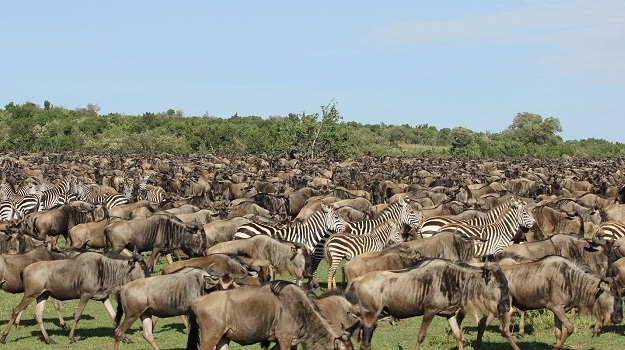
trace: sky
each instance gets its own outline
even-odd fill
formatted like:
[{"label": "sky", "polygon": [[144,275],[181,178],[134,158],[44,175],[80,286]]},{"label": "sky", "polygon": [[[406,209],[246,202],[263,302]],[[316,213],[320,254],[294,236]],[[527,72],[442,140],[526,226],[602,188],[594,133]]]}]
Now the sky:
[{"label": "sky", "polygon": [[22,0],[4,2],[0,31],[0,104],[33,102],[43,107],[44,101],[70,109],[99,105],[101,114],[116,113],[137,115],[175,110],[186,116],[285,116],[291,113],[321,114],[321,107],[333,102],[344,120],[366,124],[411,125],[427,124],[438,129],[464,127],[476,132],[500,132],[509,127],[517,113],[528,112],[559,119],[563,130],[559,135],[565,140],[596,138],[625,143],[622,128],[625,112],[625,0],[604,0],[418,1],[216,1],[110,0],[104,1]]}]

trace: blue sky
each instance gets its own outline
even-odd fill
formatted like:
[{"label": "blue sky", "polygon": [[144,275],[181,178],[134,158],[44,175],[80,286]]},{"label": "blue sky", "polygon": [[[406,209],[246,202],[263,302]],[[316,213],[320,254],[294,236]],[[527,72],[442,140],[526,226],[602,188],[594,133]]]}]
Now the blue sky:
[{"label": "blue sky", "polygon": [[0,25],[0,104],[49,101],[54,105],[72,109],[98,104],[101,114],[116,112],[131,115],[180,109],[186,117],[208,115],[225,118],[235,115],[285,116],[289,113],[321,113],[321,106],[334,101],[344,120],[373,124],[427,124],[440,128],[466,127],[474,131],[500,132],[510,125],[516,113],[529,112],[560,119],[563,139],[600,138],[616,142],[625,142],[622,130],[625,106],[625,0],[566,1],[392,1],[127,1],[42,1],[20,0],[3,3]]}]

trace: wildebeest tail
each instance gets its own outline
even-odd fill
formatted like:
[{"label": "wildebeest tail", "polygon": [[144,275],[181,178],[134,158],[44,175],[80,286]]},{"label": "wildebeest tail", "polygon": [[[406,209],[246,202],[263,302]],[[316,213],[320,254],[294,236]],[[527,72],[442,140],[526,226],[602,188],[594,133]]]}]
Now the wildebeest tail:
[{"label": "wildebeest tail", "polygon": [[117,327],[120,325],[123,314],[123,309],[121,299],[121,291],[116,292],[117,309],[115,317],[115,326]]},{"label": "wildebeest tail", "polygon": [[192,309],[193,308],[188,308],[187,312],[187,316],[189,325],[189,329],[187,345],[187,350],[197,350],[199,341],[199,327],[197,321],[196,316]]}]

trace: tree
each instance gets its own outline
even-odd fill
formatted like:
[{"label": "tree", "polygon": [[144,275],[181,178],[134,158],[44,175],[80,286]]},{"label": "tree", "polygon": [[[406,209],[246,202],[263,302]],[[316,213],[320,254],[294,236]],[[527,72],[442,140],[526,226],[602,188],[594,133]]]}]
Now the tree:
[{"label": "tree", "polygon": [[525,143],[533,143],[539,145],[554,145],[562,142],[562,138],[556,135],[557,132],[562,132],[562,128],[559,120],[553,117],[549,117],[543,120],[543,119],[540,115],[526,112],[516,114],[512,123],[504,132],[504,136],[511,138],[511,139]]}]

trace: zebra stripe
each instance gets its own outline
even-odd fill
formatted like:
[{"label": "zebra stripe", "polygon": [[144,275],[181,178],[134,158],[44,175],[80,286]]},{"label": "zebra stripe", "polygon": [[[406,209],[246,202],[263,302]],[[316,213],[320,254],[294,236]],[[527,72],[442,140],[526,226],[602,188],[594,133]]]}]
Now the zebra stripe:
[{"label": "zebra stripe", "polygon": [[345,233],[338,233],[331,236],[327,239],[324,250],[325,256],[328,263],[328,289],[336,289],[335,274],[343,258],[350,260],[354,257],[364,253],[382,250],[387,245],[398,243],[402,241],[401,230],[402,226],[397,220],[390,220],[379,225],[369,233],[364,235],[356,235]]},{"label": "zebra stripe", "polygon": [[11,200],[4,200],[0,202],[0,221],[7,222],[17,218],[18,219],[24,217],[19,215],[19,213],[15,208]]},{"label": "zebra stripe", "polygon": [[512,198],[488,210],[484,217],[478,217],[468,220],[459,220],[445,216],[435,216],[425,219],[418,230],[418,234],[425,238],[432,236],[433,233],[440,231],[443,226],[453,224],[467,224],[473,226],[482,226],[494,223],[516,200]]},{"label": "zebra stripe", "polygon": [[73,191],[75,178],[71,176],[67,176],[59,183],[51,188],[46,190],[42,192],[40,199],[40,203],[38,211],[50,209],[59,205],[68,204],[76,200],[76,193]]},{"label": "zebra stripe", "polygon": [[312,253],[319,240],[329,232],[341,232],[345,230],[345,223],[332,208],[322,204],[320,209],[305,221],[298,225],[282,228],[278,228],[266,225],[255,223],[250,223],[240,226],[234,234],[233,239],[246,239],[261,234],[270,236],[285,241],[305,244]]},{"label": "zebra stripe", "polygon": [[594,235],[595,237],[607,239],[612,240],[616,240],[625,237],[625,224],[618,222],[609,221],[600,224],[597,228]]},{"label": "zebra stripe", "polygon": [[96,204],[102,204],[107,210],[121,204],[127,204],[130,202],[125,195],[119,194],[102,194],[98,195],[92,193],[91,189],[82,183],[77,183],[76,186],[77,200],[83,201]]},{"label": "zebra stripe", "polygon": [[166,192],[162,187],[150,185],[147,185],[147,183],[142,181],[139,185],[137,196],[137,200],[147,200],[152,203],[159,204],[163,203],[166,199]]},{"label": "zebra stripe", "polygon": [[390,220],[396,220],[403,226],[408,226],[417,229],[419,228],[423,217],[421,213],[417,213],[410,205],[407,200],[400,196],[399,199],[381,212],[376,219],[368,220],[357,222],[348,222],[346,232],[355,235],[363,235],[368,233],[381,224]]},{"label": "zebra stripe", "polygon": [[498,220],[491,224],[480,226],[475,226],[462,223],[454,223],[442,227],[441,230],[454,230],[471,238],[478,238],[485,241],[484,243],[475,245],[475,257],[486,257],[502,250],[511,244],[514,236],[521,227],[526,228],[532,228],[534,220],[525,205],[513,202]]}]

